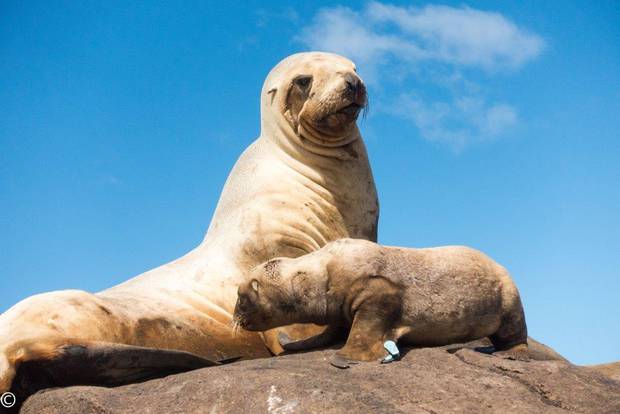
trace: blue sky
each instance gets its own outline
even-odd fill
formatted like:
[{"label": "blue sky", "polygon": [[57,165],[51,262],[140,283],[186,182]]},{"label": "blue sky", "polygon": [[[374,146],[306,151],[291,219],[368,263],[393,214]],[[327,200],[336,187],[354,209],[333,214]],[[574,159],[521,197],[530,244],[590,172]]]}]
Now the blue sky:
[{"label": "blue sky", "polygon": [[359,124],[368,146],[381,202],[380,243],[410,246],[465,244],[484,250],[510,270],[522,293],[530,334],[579,364],[620,360],[620,97],[620,9],[616,2],[557,2],[377,3],[317,2],[302,4],[258,1],[235,5],[212,2],[36,2],[9,2],[0,4],[0,263],[0,312],[29,295],[54,289],[75,288],[98,291],[182,255],[199,243],[207,227],[226,176],[239,154],[259,134],[259,91],[269,69],[289,53],[319,48],[345,53],[356,62],[370,89],[370,114]]}]

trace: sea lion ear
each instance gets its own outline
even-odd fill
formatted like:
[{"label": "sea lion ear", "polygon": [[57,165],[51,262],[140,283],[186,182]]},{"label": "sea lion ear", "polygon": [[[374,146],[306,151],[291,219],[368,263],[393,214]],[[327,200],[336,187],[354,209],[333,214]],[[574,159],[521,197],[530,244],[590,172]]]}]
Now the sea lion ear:
[{"label": "sea lion ear", "polygon": [[273,101],[277,92],[277,88],[275,86],[268,91],[267,92],[268,95],[271,95],[271,99],[270,103],[273,104]]},{"label": "sea lion ear", "polygon": [[256,279],[252,279],[251,284],[251,288],[256,292],[258,292],[258,286],[259,284],[257,280]]}]

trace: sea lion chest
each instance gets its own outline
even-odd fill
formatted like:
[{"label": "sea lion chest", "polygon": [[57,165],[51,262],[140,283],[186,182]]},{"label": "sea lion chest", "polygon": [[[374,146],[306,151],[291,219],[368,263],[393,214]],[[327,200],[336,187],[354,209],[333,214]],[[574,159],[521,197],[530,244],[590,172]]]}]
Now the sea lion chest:
[{"label": "sea lion chest", "polygon": [[279,256],[295,257],[317,250],[332,240],[348,237],[376,239],[377,201],[372,180],[350,180],[351,169],[370,169],[366,166],[359,166],[364,162],[335,160],[314,168],[303,165],[288,155],[278,151],[262,152],[246,168],[245,174],[252,185],[244,189],[244,198],[238,200],[237,209],[238,225],[245,235],[240,251],[243,256],[251,258],[254,264]]}]

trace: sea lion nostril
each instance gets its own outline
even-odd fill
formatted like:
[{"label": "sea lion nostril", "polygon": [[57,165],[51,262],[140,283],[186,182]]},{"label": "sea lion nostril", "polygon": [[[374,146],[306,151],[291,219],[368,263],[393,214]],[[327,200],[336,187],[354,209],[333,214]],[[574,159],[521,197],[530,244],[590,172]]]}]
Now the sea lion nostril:
[{"label": "sea lion nostril", "polygon": [[351,93],[356,94],[358,89],[360,85],[360,81],[358,77],[350,73],[344,74],[344,78],[346,86],[346,91]]},{"label": "sea lion nostril", "polygon": [[345,80],[347,83],[356,84],[359,82],[359,79],[355,74],[351,73],[346,73],[343,75]]}]

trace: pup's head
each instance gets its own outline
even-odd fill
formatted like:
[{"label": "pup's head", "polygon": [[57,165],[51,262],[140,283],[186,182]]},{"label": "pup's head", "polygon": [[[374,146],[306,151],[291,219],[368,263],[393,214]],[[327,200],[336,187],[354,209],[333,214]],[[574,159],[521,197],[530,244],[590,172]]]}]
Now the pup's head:
[{"label": "pup's head", "polygon": [[234,322],[246,330],[255,331],[261,331],[293,323],[295,311],[294,298],[290,289],[286,289],[281,277],[281,267],[282,259],[273,259],[252,269],[246,282],[240,285],[238,289],[238,297],[234,312]]},{"label": "pup's head", "polygon": [[246,330],[255,331],[262,331],[295,323],[321,323],[325,317],[326,307],[326,271],[325,266],[321,261],[315,260],[316,254],[309,254],[296,259],[284,258],[273,259],[258,266],[251,270],[245,282],[238,287],[238,297],[234,312],[233,322]]}]

